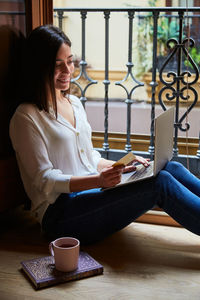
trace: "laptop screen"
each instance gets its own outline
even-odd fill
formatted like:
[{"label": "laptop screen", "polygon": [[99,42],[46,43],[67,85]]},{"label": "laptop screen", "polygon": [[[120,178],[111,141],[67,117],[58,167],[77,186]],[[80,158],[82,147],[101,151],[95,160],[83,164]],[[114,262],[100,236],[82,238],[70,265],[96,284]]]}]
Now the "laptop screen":
[{"label": "laptop screen", "polygon": [[158,116],[155,120],[155,145],[154,166],[154,175],[155,175],[164,167],[166,163],[172,159],[173,155],[173,145],[174,123],[174,107],[171,107]]}]

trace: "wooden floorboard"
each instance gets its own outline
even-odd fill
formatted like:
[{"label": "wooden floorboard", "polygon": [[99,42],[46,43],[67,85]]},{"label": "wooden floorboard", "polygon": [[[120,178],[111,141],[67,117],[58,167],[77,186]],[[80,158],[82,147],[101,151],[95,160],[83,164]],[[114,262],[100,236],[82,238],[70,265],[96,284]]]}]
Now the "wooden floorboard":
[{"label": "wooden floorboard", "polygon": [[69,300],[78,299],[82,300],[86,299],[95,300],[101,299],[124,300],[146,300],[150,299],[155,300],[182,299],[193,300],[200,299],[200,237],[193,234],[180,227],[173,227],[139,223],[133,223],[126,228],[101,242],[91,246],[83,247],[82,250],[86,251],[104,266],[104,273],[103,275],[66,283],[36,291],[24,275],[20,270],[20,261],[37,257],[49,255],[48,250],[48,241],[41,235],[39,226],[30,218],[20,211],[1,219],[0,240],[0,300],[22,300],[26,299],[30,300],[55,299],[53,300],[71,299]]}]

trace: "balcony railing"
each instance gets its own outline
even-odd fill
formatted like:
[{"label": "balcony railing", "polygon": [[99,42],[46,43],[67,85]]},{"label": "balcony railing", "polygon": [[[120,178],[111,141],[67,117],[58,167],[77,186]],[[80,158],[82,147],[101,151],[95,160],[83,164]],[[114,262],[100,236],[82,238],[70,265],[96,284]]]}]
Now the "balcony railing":
[{"label": "balcony railing", "polygon": [[[187,117],[197,104],[199,96],[194,86],[199,78],[199,69],[192,57],[190,50],[195,46],[195,39],[197,43],[199,47],[199,40],[194,35],[191,39],[191,32],[197,32],[192,29],[194,19],[199,22],[200,7],[186,8],[136,8],[111,8],[107,9],[103,8],[55,8],[54,12],[58,19],[59,28],[63,28],[63,21],[67,14],[68,19],[75,12],[80,13],[81,25],[82,52],[80,63],[80,73],[71,81],[80,88],[81,96],[80,98],[85,108],[87,100],[86,93],[89,87],[98,82],[89,77],[87,71],[86,52],[86,29],[87,15],[94,13],[103,14],[105,21],[104,33],[105,43],[105,63],[104,78],[103,82],[104,86],[104,141],[100,150],[105,158],[116,159],[122,156],[125,152],[132,151],[142,156],[153,158],[154,154],[154,126],[156,98],[157,80],[157,74],[159,74],[159,79],[163,85],[158,96],[158,103],[165,111],[167,103],[163,101],[164,92],[168,102],[174,101],[175,110],[173,159],[180,161],[186,166],[189,160],[191,172],[199,176],[200,174],[200,137],[199,135],[198,149],[196,155],[180,155],[177,142],[180,131],[189,131],[190,127]],[[133,36],[134,18],[138,18],[140,24],[145,17],[144,14],[148,14],[148,17],[151,23],[152,35],[152,45],[153,49],[152,53],[151,88],[151,114],[150,139],[148,151],[133,151],[131,143],[131,113],[134,91],[145,84],[133,76],[134,62],[134,57],[132,49],[133,45]],[[109,86],[110,82],[109,77],[109,26],[112,15],[121,12],[127,13],[127,30],[128,40],[127,51],[128,55],[126,64],[127,72],[123,80],[114,83],[125,90],[126,97],[125,101],[127,109],[126,143],[125,149],[120,151],[115,149],[110,149],[108,128],[109,120]],[[170,36],[166,44],[166,48],[168,48],[168,55],[166,55],[164,61],[158,70],[159,33],[160,19],[166,16],[170,22],[175,17],[178,30],[176,37]],[[167,72],[168,81],[163,77],[164,72],[172,60],[176,60],[176,68]],[[180,115],[180,100],[187,102],[189,100],[186,112]],[[188,66],[183,65],[183,55],[186,57],[194,73],[191,81],[191,72]],[[129,91],[126,87],[125,84],[130,78],[134,86]],[[80,78],[85,78],[88,84],[83,88],[79,82]],[[188,20],[186,28],[184,26],[184,20]],[[88,43],[94,42],[87,40]],[[193,15],[189,15],[192,11]]]},{"label": "balcony railing", "polygon": [[6,25],[4,24],[10,25],[19,29],[25,34],[25,11],[0,11],[0,25]]}]

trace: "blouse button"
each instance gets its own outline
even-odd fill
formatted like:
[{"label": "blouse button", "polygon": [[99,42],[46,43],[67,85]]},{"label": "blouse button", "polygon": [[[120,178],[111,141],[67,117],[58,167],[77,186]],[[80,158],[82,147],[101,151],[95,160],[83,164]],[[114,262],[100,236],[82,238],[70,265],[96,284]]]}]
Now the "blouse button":
[{"label": "blouse button", "polygon": [[81,153],[85,152],[83,151],[85,150],[81,149]]},{"label": "blouse button", "polygon": [[77,132],[76,135],[79,136],[79,132]]}]

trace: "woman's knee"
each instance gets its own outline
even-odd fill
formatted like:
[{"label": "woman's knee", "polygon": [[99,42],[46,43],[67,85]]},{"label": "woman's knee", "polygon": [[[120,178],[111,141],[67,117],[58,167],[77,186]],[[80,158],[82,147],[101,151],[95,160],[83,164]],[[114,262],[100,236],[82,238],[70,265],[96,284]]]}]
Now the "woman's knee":
[{"label": "woman's knee", "polygon": [[167,185],[171,183],[172,183],[173,179],[173,176],[166,170],[161,170],[157,176],[156,181],[156,185],[160,187],[166,186]]},{"label": "woman's knee", "polygon": [[164,169],[160,171],[158,175],[158,178],[162,179],[166,179],[170,177],[171,177],[171,176],[169,172],[166,170]]},{"label": "woman's knee", "polygon": [[168,172],[173,174],[174,172],[180,169],[184,168],[182,164],[176,161],[169,161],[166,165],[164,169],[165,170]]}]

